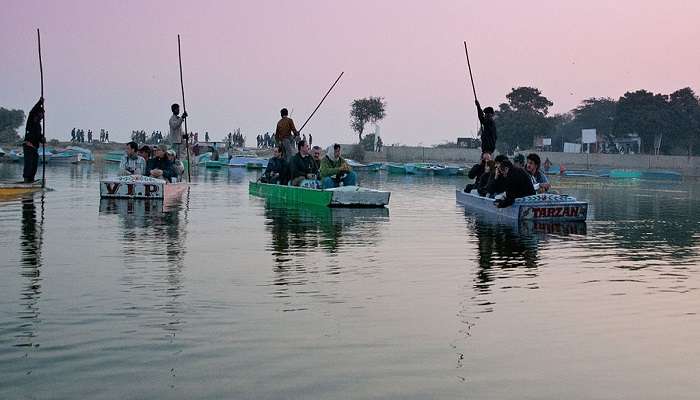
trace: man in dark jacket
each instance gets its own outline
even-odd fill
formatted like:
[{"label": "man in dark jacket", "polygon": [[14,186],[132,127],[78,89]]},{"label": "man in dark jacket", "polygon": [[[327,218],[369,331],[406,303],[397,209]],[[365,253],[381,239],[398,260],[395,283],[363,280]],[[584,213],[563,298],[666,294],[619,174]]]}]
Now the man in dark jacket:
[{"label": "man in dark jacket", "polygon": [[171,182],[171,178],[178,176],[173,166],[173,163],[167,158],[167,146],[164,144],[160,144],[155,151],[155,157],[148,160],[146,164],[146,171],[143,175],[166,180],[167,182]]},{"label": "man in dark jacket", "polygon": [[298,152],[291,158],[290,167],[290,178],[292,186],[299,186],[304,179],[318,179],[314,172],[316,164],[309,153],[309,145],[304,141],[302,140],[298,142]]},{"label": "man in dark jacket", "polygon": [[286,185],[288,181],[288,166],[286,160],[284,159],[282,146],[274,147],[273,153],[273,157],[269,159],[262,181],[269,183]]},{"label": "man in dark jacket", "polygon": [[535,193],[529,174],[523,169],[515,166],[508,160],[498,160],[497,158],[496,163],[497,175],[505,179],[503,182],[506,195],[502,200],[496,200],[495,205],[500,208],[511,206],[514,203],[515,199],[524,197],[534,195]]},{"label": "man in dark jacket", "polygon": [[491,160],[491,153],[482,153],[480,163],[473,165],[468,174],[469,179],[475,179],[474,183],[469,184],[465,187],[464,191],[468,193],[472,190],[480,186],[480,180],[486,169],[487,162]]},{"label": "man in dark jacket", "polygon": [[44,99],[42,96],[28,114],[25,134],[23,146],[24,160],[24,167],[23,174],[24,182],[29,183],[33,183],[38,168],[39,158],[38,150],[41,143],[45,143],[45,139],[42,132],[42,127],[41,123],[44,117]]},{"label": "man in dark jacket", "polygon": [[477,107],[478,115],[479,120],[482,126],[481,139],[481,147],[482,153],[492,153],[495,151],[497,138],[496,126],[494,120],[495,113],[493,107],[487,107],[482,111],[480,104],[477,99],[475,103]]}]

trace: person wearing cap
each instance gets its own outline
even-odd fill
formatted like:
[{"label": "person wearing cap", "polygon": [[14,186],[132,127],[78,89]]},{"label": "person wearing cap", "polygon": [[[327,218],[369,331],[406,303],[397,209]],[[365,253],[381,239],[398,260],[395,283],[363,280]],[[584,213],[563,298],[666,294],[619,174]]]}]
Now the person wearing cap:
[{"label": "person wearing cap", "polygon": [[281,118],[277,124],[275,135],[278,144],[282,145],[284,149],[284,156],[287,162],[291,162],[292,157],[294,156],[296,152],[294,148],[294,143],[296,137],[298,139],[299,133],[295,127],[294,122],[292,119],[288,117],[288,111],[285,107],[280,110]]},{"label": "person wearing cap", "polygon": [[173,151],[172,149],[167,151],[167,155],[169,160],[172,162],[174,171],[176,172],[178,180],[182,180],[182,177],[184,173],[185,169],[183,164],[180,160],[176,158],[176,154],[174,150]]},{"label": "person wearing cap", "polygon": [[43,136],[41,123],[44,118],[45,113],[44,104],[44,97],[40,98],[30,111],[27,118],[26,129],[23,146],[24,162],[23,176],[25,184],[34,182],[35,176],[38,168],[39,158],[38,149],[41,143],[45,143],[45,137]]},{"label": "person wearing cap", "polygon": [[138,146],[136,142],[132,141],[126,144],[126,151],[120,162],[119,169],[119,176],[134,175],[143,175],[146,168],[146,163],[145,159],[137,154]]},{"label": "person wearing cap", "polygon": [[186,139],[186,135],[183,129],[183,123],[185,119],[189,115],[185,111],[180,118],[180,110],[179,104],[176,103],[171,105],[172,114],[169,120],[169,129],[170,127],[169,141],[172,145],[176,153],[176,155],[181,156],[181,146],[183,139]]},{"label": "person wearing cap", "polygon": [[483,111],[478,100],[477,99],[475,102],[477,109],[479,120],[482,126],[481,137],[481,147],[482,153],[489,153],[493,154],[495,152],[497,137],[496,125],[494,119],[495,113],[493,107],[486,107]]},{"label": "person wearing cap", "polygon": [[321,162],[320,173],[323,189],[332,188],[340,186],[341,182],[345,186],[354,186],[356,183],[356,175],[346,161],[341,155],[341,146],[337,143],[332,146],[329,146],[326,152],[326,155]]},{"label": "person wearing cap", "polygon": [[169,183],[172,178],[177,176],[172,163],[168,158],[166,153],[168,149],[165,144],[160,144],[155,151],[155,157],[148,160],[146,164],[146,170],[144,175],[165,180]]}]

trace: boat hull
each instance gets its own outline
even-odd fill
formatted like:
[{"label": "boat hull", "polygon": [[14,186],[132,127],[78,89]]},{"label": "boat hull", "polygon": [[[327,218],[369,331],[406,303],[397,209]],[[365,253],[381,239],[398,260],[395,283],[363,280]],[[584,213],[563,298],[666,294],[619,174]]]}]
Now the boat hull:
[{"label": "boat hull", "polygon": [[389,203],[390,192],[386,192],[352,186],[348,186],[325,190],[262,183],[250,181],[249,186],[249,193],[255,196],[284,201],[318,206],[333,207],[383,207]]},{"label": "boat hull", "polygon": [[186,183],[167,183],[163,180],[157,179],[142,180],[134,179],[128,179],[128,177],[121,177],[102,180],[100,182],[100,198],[107,198],[144,199],[167,200],[172,199],[177,197],[185,191],[189,185]]},{"label": "boat hull", "polygon": [[0,183],[0,198],[5,197],[14,197],[32,193],[37,192],[43,190],[41,180],[33,183],[23,183],[19,182],[15,183]]},{"label": "boat hull", "polygon": [[500,208],[496,207],[493,199],[457,190],[456,195],[456,201],[467,209],[479,211],[503,219],[533,221],[585,221],[587,217],[588,202],[579,201],[572,197],[561,195],[541,194],[519,199],[510,207]]}]

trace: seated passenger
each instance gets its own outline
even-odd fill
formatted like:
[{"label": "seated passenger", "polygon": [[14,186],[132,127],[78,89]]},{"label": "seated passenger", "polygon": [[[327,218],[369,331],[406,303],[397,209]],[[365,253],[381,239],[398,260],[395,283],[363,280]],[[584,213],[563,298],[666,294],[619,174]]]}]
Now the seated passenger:
[{"label": "seated passenger", "polygon": [[473,165],[468,174],[469,179],[475,179],[474,183],[469,184],[465,187],[464,191],[468,193],[479,186],[480,180],[484,173],[486,167],[486,163],[492,159],[491,153],[484,152],[486,153],[482,153],[480,163]]},{"label": "seated passenger", "polygon": [[169,160],[172,162],[174,171],[175,171],[177,175],[178,181],[182,181],[182,177],[185,171],[185,168],[182,162],[178,159],[176,159],[176,155],[175,151],[171,149],[167,151],[167,155]]},{"label": "seated passenger", "polygon": [[219,161],[220,155],[216,147],[216,143],[214,143],[214,145],[210,147],[212,148],[210,159],[212,161]]},{"label": "seated passenger", "polygon": [[496,170],[495,165],[495,161],[489,160],[486,164],[485,171],[481,176],[477,178],[477,185],[476,189],[479,195],[482,196],[493,197],[494,193],[489,192],[489,190],[496,190],[494,187],[494,183]]},{"label": "seated passenger", "polygon": [[550,185],[548,179],[544,173],[540,168],[541,159],[536,153],[532,153],[527,156],[527,164],[526,168],[528,173],[529,173],[534,187],[535,187],[537,192],[542,193],[546,192],[550,189]]},{"label": "seated passenger", "polygon": [[341,155],[341,146],[337,143],[332,146],[329,146],[325,156],[321,162],[320,173],[322,180],[322,186],[324,189],[329,188],[339,187],[342,182],[342,186],[354,186],[357,180],[356,175]]},{"label": "seated passenger", "polygon": [[177,176],[172,163],[167,157],[166,153],[167,151],[167,145],[161,144],[155,149],[155,157],[150,159],[146,164],[146,169],[144,175],[152,177],[166,180],[167,182],[171,182],[172,178]]},{"label": "seated passenger", "polygon": [[298,151],[295,155],[291,157],[290,166],[290,182],[292,186],[299,186],[305,179],[313,180],[317,180],[317,175],[314,173],[315,169],[315,164],[309,153],[309,146],[307,142],[303,140],[300,140],[297,145]]},{"label": "seated passenger", "polygon": [[134,175],[143,175],[146,168],[146,162],[143,157],[142,157],[137,154],[138,146],[136,142],[132,141],[126,144],[126,152],[120,161],[119,170],[119,176]]},{"label": "seated passenger", "polygon": [[[152,151],[151,147],[147,145],[143,145],[138,151],[138,155],[141,156],[144,160],[146,163],[151,157]],[[145,166],[144,164],[144,168],[145,170]]]},{"label": "seated passenger", "polygon": [[262,182],[267,183],[286,185],[288,180],[287,176],[288,174],[288,167],[283,155],[283,148],[279,146],[274,148],[273,153],[273,157],[269,159],[266,169],[261,180]]},{"label": "seated passenger", "polygon": [[505,197],[500,200],[496,200],[495,205],[500,208],[511,206],[517,198],[529,196],[535,194],[531,179],[526,171],[513,165],[507,158],[504,160],[497,157],[496,162],[497,176],[497,180],[503,180],[503,187],[505,191]]},{"label": "seated passenger", "polygon": [[314,173],[318,176],[320,177],[321,155],[322,149],[318,146],[313,146],[311,149],[311,155],[314,162]]}]

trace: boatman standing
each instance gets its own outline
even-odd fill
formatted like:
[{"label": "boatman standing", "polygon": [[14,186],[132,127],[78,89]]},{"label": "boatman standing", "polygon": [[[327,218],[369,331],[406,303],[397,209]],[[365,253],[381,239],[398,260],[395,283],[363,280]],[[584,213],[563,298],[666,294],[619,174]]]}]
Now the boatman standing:
[{"label": "boatman standing", "polygon": [[23,146],[24,162],[23,178],[25,183],[33,183],[38,168],[39,158],[38,150],[41,143],[45,143],[45,139],[43,136],[41,123],[44,118],[44,99],[42,96],[28,114],[25,134]]},{"label": "boatman standing", "polygon": [[182,125],[185,119],[189,115],[185,111],[180,118],[179,114],[180,114],[180,106],[176,103],[171,105],[171,110],[173,114],[170,118],[169,122],[169,126],[170,130],[169,140],[173,148],[176,153],[177,158],[183,159],[183,156],[181,148],[182,141],[185,136]]},{"label": "boatman standing", "polygon": [[495,113],[493,107],[486,107],[483,111],[478,100],[477,99],[475,102],[477,108],[479,120],[482,126],[481,139],[481,147],[482,153],[488,153],[492,154],[495,152],[497,137],[496,127],[494,119]]},{"label": "boatman standing", "polygon": [[295,137],[299,137],[299,133],[295,127],[293,120],[288,117],[288,111],[285,107],[280,110],[281,118],[277,124],[275,136],[278,144],[282,146],[284,150],[284,156],[288,163],[289,163],[296,152],[295,147]]}]

